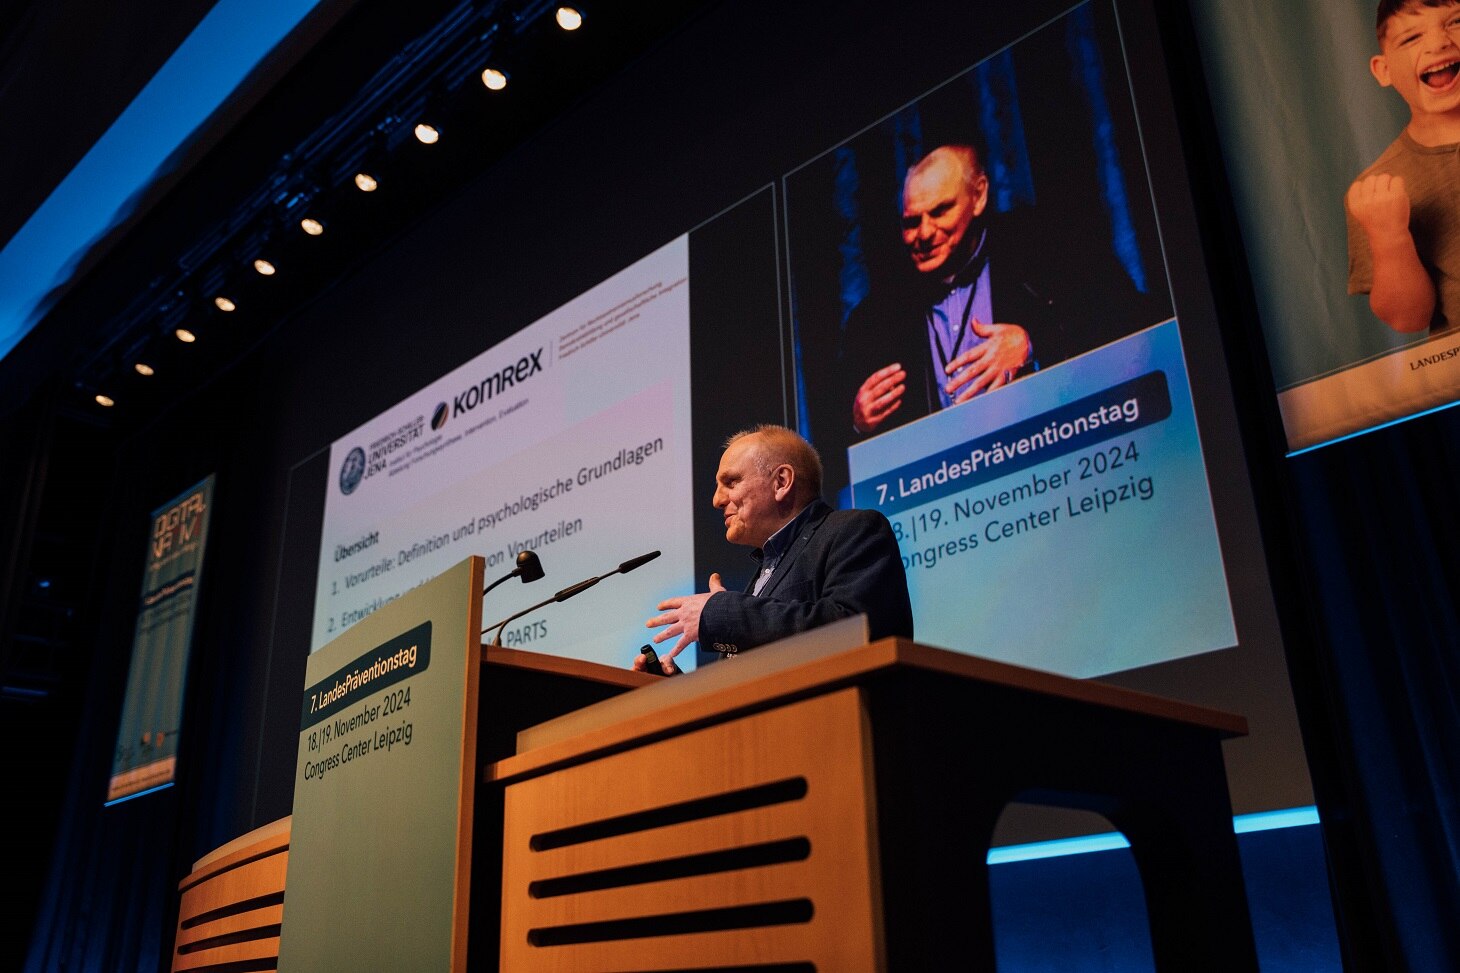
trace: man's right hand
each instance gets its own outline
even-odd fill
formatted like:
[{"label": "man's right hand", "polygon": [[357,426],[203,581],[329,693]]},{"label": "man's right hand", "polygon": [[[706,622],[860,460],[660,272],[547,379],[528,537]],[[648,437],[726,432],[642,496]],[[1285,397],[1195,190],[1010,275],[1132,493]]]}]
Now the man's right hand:
[{"label": "man's right hand", "polygon": [[869,434],[873,432],[893,413],[901,406],[907,374],[899,363],[893,363],[874,372],[862,383],[854,398],[852,412],[853,427],[860,433]]},{"label": "man's right hand", "polygon": [[[666,599],[658,604],[658,610],[663,613],[647,620],[646,627],[652,628],[668,626],[653,636],[651,641],[656,645],[678,634],[679,640],[661,658],[662,663],[673,664],[672,660],[691,643],[699,641],[699,622],[704,606],[712,596],[726,590],[719,574],[715,572],[710,575],[708,592]],[[636,661],[635,668],[642,659],[642,654]]]},{"label": "man's right hand", "polygon": [[[665,676],[681,674],[681,670],[672,658],[658,659],[658,666]],[[647,657],[642,652],[636,655],[631,667],[634,671],[645,672],[650,671]]]}]

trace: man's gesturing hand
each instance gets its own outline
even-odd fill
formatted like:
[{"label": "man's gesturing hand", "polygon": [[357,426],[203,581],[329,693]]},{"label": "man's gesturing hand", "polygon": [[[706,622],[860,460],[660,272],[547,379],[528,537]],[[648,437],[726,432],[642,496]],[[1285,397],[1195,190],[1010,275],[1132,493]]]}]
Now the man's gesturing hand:
[{"label": "man's gesturing hand", "polygon": [[715,594],[726,590],[717,572],[710,575],[708,592],[666,599],[657,606],[661,614],[646,620],[646,628],[667,627],[653,636],[652,641],[657,644],[678,635],[678,642],[660,658],[670,661],[692,642],[698,641],[700,619],[705,603]]},{"label": "man's gesturing hand", "polygon": [[853,401],[853,426],[859,433],[868,434],[874,432],[888,417],[900,407],[905,390],[906,372],[899,363],[893,363],[872,373],[860,387]]},{"label": "man's gesturing hand", "polygon": [[975,333],[986,340],[959,355],[948,364],[945,372],[952,377],[945,387],[955,404],[965,402],[981,392],[993,390],[1009,383],[1017,372],[1030,361],[1031,347],[1027,331],[1020,326],[1012,324],[984,324],[974,321],[971,325]]}]

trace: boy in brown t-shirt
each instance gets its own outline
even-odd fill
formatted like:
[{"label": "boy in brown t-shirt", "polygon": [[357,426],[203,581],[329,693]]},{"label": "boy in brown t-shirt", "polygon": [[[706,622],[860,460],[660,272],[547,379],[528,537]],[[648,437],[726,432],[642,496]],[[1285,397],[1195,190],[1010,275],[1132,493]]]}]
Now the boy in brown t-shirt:
[{"label": "boy in brown t-shirt", "polygon": [[1349,294],[1368,293],[1371,309],[1395,331],[1410,332],[1451,327],[1460,319],[1460,92],[1460,0],[1380,0],[1376,25],[1380,50],[1370,61],[1371,71],[1380,85],[1394,88],[1411,108],[1411,120],[1395,141],[1356,180],[1346,194],[1349,246]]}]

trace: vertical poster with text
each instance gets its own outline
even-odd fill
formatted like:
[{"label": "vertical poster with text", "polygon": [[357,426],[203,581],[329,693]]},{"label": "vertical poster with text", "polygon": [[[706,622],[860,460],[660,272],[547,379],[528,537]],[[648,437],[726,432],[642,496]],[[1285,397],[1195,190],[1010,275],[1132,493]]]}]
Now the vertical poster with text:
[{"label": "vertical poster with text", "polygon": [[174,776],[185,686],[212,503],[213,479],[211,475],[153,512],[131,661],[107,794],[109,804],[172,783]]}]

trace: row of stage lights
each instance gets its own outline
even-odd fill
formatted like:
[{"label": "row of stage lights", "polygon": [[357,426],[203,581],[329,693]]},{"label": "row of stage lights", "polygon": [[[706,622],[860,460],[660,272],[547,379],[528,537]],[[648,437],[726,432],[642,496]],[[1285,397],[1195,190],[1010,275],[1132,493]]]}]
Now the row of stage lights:
[{"label": "row of stage lights", "polygon": [[[584,18],[581,8],[563,5],[557,8],[554,16],[556,24],[564,31],[575,31],[582,26]],[[503,91],[507,86],[510,76],[498,67],[488,66],[481,73],[480,78],[483,85],[491,91]],[[425,121],[414,126],[413,135],[423,145],[433,145],[441,140],[441,130]],[[299,220],[299,228],[312,238],[325,234],[326,224],[316,215],[306,215]],[[376,191],[380,184],[378,178],[368,171],[362,170],[354,174],[353,181],[359,191],[367,193]],[[273,277],[278,271],[276,265],[261,255],[252,261],[252,267],[260,276]],[[236,302],[226,295],[220,294],[213,298],[213,305],[221,312],[228,314],[238,310]],[[148,362],[137,360],[131,365],[136,374],[145,377],[156,376],[156,368]],[[197,341],[196,332],[184,327],[178,327],[173,332],[175,338],[186,345]],[[97,391],[93,397],[97,405],[108,409],[116,405],[116,400],[105,392]]]}]

